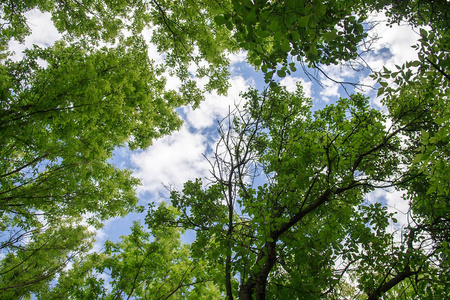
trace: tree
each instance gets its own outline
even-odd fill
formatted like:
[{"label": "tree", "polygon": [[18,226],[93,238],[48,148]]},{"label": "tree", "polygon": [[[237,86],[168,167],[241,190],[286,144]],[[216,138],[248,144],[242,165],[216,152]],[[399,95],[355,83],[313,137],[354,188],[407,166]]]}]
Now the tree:
[{"label": "tree", "polygon": [[294,93],[289,93],[283,88],[272,89],[259,94],[255,89],[245,94],[247,105],[243,111],[236,110],[219,128],[220,142],[212,161],[212,182],[205,186],[200,180],[186,183],[182,191],[172,191],[170,204],[182,214],[167,214],[168,206],[162,206],[148,212],[147,221],[151,228],[178,227],[197,231],[197,239],[192,245],[193,256],[197,254],[213,263],[218,261],[224,267],[227,298],[251,299],[292,298],[339,298],[344,291],[348,291],[348,276],[356,275],[357,289],[366,294],[369,299],[376,299],[406,279],[415,276],[428,286],[427,292],[415,291],[424,295],[441,295],[447,280],[442,277],[435,281],[437,273],[445,274],[445,256],[436,255],[434,244],[415,244],[424,238],[420,228],[406,228],[404,241],[395,241],[393,233],[388,231],[389,222],[396,220],[381,203],[368,203],[363,196],[378,188],[399,188],[411,184],[422,174],[414,168],[405,171],[401,166],[410,161],[402,146],[400,135],[421,125],[427,114],[417,114],[417,107],[406,112],[389,127],[385,126],[386,116],[378,110],[369,107],[367,99],[357,94],[312,113],[310,100],[304,97],[300,88]]},{"label": "tree", "polygon": [[384,0],[382,1],[368,1],[362,4],[364,6],[365,4],[368,9],[377,11],[379,12],[384,10],[387,14],[389,18],[389,23],[400,23],[405,21],[414,26],[430,26],[433,31],[447,31],[449,24],[450,9],[446,0],[436,0],[428,1],[424,0],[404,1],[396,1]]},{"label": "tree", "polygon": [[[75,262],[73,267],[66,271],[62,272],[55,286],[47,286],[39,290],[38,297],[42,299],[61,299],[62,295],[66,299],[171,299],[220,299],[220,289],[214,282],[214,272],[202,258],[198,259],[191,257],[188,246],[180,244],[180,229],[159,230],[145,231],[139,222],[135,222],[131,229],[131,234],[127,236],[122,236],[118,243],[106,242],[104,251],[100,254],[96,253],[81,256]],[[105,272],[109,275],[106,282],[103,276]],[[110,289],[105,288],[106,284],[111,285]]]},{"label": "tree", "polygon": [[[212,162],[214,183],[206,187],[199,181],[186,183],[184,191],[172,193],[172,204],[182,215],[168,214],[173,208],[162,206],[149,214],[147,221],[152,231],[161,227],[176,240],[178,235],[165,227],[176,226],[197,230],[197,240],[192,247],[192,257],[205,256],[208,267],[223,269],[223,283],[228,299],[238,295],[244,299],[283,296],[290,298],[305,295],[337,297],[355,291],[346,280],[347,273],[359,282],[358,289],[374,300],[384,293],[412,289],[425,291],[429,297],[445,296],[449,233],[448,184],[448,66],[447,1],[388,1],[227,1],[116,1],[104,0],[82,1],[3,1],[0,38],[0,96],[0,191],[2,274],[0,289],[5,297],[25,297],[42,291],[56,275],[76,274],[63,269],[70,263],[85,264],[81,257],[92,243],[86,226],[74,225],[84,219],[98,228],[103,220],[137,209],[134,189],[138,183],[128,170],[119,170],[108,162],[115,147],[146,148],[155,139],[178,128],[182,124],[174,109],[185,104],[199,105],[205,91],[226,92],[228,77],[226,51],[248,50],[248,61],[265,73],[271,89],[261,95],[253,90],[247,94],[249,106],[221,126],[221,143]],[[310,113],[310,103],[299,93],[289,94],[273,81],[273,74],[283,77],[296,69],[296,61],[319,69],[321,64],[337,64],[357,57],[358,46],[366,37],[364,26],[366,11],[387,10],[392,22],[406,21],[414,25],[431,25],[431,32],[422,31],[419,61],[409,62],[393,73],[386,69],[377,76],[389,112],[387,116],[370,108],[362,95],[354,95],[314,114]],[[26,13],[34,9],[51,14],[55,26],[64,35],[63,40],[48,47],[27,49],[20,62],[9,61],[7,45],[13,38],[22,42],[29,32]],[[405,190],[414,221],[405,228],[402,243],[395,243],[386,228],[391,217],[382,206],[365,203],[362,197],[374,188],[391,187]],[[148,243],[148,235],[136,227],[132,233],[143,241],[133,244],[127,239],[107,250],[107,255],[127,264],[140,262],[158,266],[143,258],[156,245]],[[149,289],[139,276],[139,264],[130,272],[109,259],[100,264],[117,270],[117,284],[114,297],[126,294],[131,297]],[[166,90],[163,72],[177,76],[183,81],[179,91]],[[147,55],[150,40],[165,57],[164,63],[156,65]],[[89,293],[100,293],[100,279],[83,275]],[[204,91],[198,88],[191,76],[210,77]],[[171,287],[167,293],[188,293],[192,290]],[[136,253],[135,261],[127,260],[126,251]],[[73,229],[73,239],[60,239]],[[198,65],[195,74],[188,71],[191,64]],[[266,175],[264,184],[258,185],[259,175]],[[150,38],[145,38],[144,29],[151,29]],[[383,79],[391,79],[396,83],[395,88]],[[383,125],[387,119],[394,124],[387,128]],[[338,269],[336,261],[341,261],[344,267]]]},{"label": "tree", "polygon": [[[213,1],[184,1],[180,4],[169,1],[115,1],[105,0],[83,1],[48,0],[44,1],[3,1],[0,5],[2,13],[0,39],[0,93],[1,97],[0,126],[0,202],[2,239],[1,252],[20,259],[23,245],[39,241],[42,235],[57,236],[45,233],[49,228],[58,228],[61,220],[79,220],[80,216],[88,218],[88,224],[99,227],[104,219],[136,210],[137,199],[133,191],[138,183],[127,170],[119,170],[108,162],[114,148],[127,145],[132,149],[148,147],[153,140],[178,128],[182,124],[174,109],[187,103],[196,107],[203,98],[203,91],[196,86],[192,76],[210,78],[204,90],[225,93],[227,88],[228,62],[225,53],[246,46],[241,37],[233,34],[233,29],[220,23],[220,16],[226,16],[230,8],[235,8],[237,27],[241,10],[247,8],[235,1],[220,3]],[[34,10],[50,13],[54,25],[63,36],[63,40],[45,48],[35,47],[26,50],[22,59],[16,63],[9,59],[8,43],[14,39],[22,42],[31,31],[26,14]],[[338,21],[348,15],[348,11],[326,18],[322,3],[315,3],[311,11],[311,24],[324,24],[327,33]],[[177,76],[183,81],[179,91],[168,91],[162,72]],[[158,52],[165,55],[165,61],[157,66],[147,55],[149,41],[156,45]],[[283,8],[275,5],[271,30],[275,30]],[[270,13],[270,5],[261,3],[264,14]],[[188,70],[191,63],[198,66],[194,75]],[[151,29],[150,37],[145,39],[144,29]],[[251,18],[246,26],[250,28],[256,19]],[[297,14],[303,7],[291,7]],[[67,253],[66,258],[58,270],[70,259]],[[86,247],[90,244],[86,240],[80,240]],[[315,36],[309,31],[306,36]],[[313,41],[320,43],[319,37]]]},{"label": "tree", "polygon": [[[197,106],[203,97],[203,92],[195,84],[188,69],[189,64],[199,64],[197,76],[210,78],[205,90],[226,91],[227,61],[223,53],[229,44],[225,43],[228,33],[207,22],[210,12],[204,11],[195,3],[187,2],[182,6],[169,2],[107,1],[5,1],[1,3],[0,64],[0,173],[1,253],[5,260],[0,264],[3,280],[1,288],[2,296],[16,291],[25,297],[40,285],[50,281],[82,251],[87,251],[92,243],[87,226],[74,226],[83,220],[99,229],[102,221],[115,216],[121,216],[138,209],[135,189],[139,181],[131,176],[131,171],[119,169],[109,162],[114,148],[128,145],[130,149],[147,148],[153,140],[179,128],[181,120],[175,110],[179,106],[189,104]],[[8,42],[14,39],[21,41],[30,33],[26,13],[34,9],[51,13],[54,24],[63,35],[63,39],[45,48],[35,46],[25,51],[22,60],[15,62],[9,59]],[[159,53],[166,53],[167,60],[158,66],[148,56],[149,41],[144,39],[143,28],[154,27],[151,41],[157,45]],[[178,92],[165,88],[166,79],[161,74],[166,71],[180,77],[182,84]],[[57,240],[71,226],[76,229],[70,243]],[[62,249],[43,260],[47,244]],[[19,270],[27,274],[7,280]],[[126,31],[132,32],[131,37],[126,37]],[[31,267],[35,271],[27,273]]]},{"label": "tree", "polygon": [[[296,71],[299,63],[308,76],[313,77],[306,67],[311,67],[328,76],[322,69],[322,65],[353,63],[363,53],[371,50],[369,45],[375,41],[367,35],[371,28],[367,21],[369,14],[384,12],[388,17],[388,25],[406,23],[412,26],[430,26],[434,32],[446,32],[449,26],[450,12],[447,0],[383,1],[337,1],[303,1],[267,1],[233,0],[222,5],[224,11],[214,17],[215,22],[233,31],[233,38],[238,46],[248,51],[247,61],[265,73],[266,84],[271,82],[274,75],[283,77]],[[355,86],[359,83],[339,82]],[[367,67],[364,58],[360,63]]]},{"label": "tree", "polygon": [[[409,170],[413,170],[419,174],[415,179],[402,186],[406,191],[406,197],[410,202],[412,223],[408,226],[407,242],[409,251],[415,250],[416,245],[426,245],[426,254],[422,259],[427,259],[437,265],[430,268],[428,276],[420,276],[411,282],[415,291],[424,289],[426,297],[433,298],[448,297],[445,287],[450,281],[447,273],[449,252],[448,244],[450,240],[450,212],[449,199],[450,193],[448,163],[449,153],[449,105],[448,101],[450,78],[448,71],[450,65],[449,54],[449,37],[447,32],[438,27],[436,30],[428,31],[420,29],[421,39],[415,47],[418,51],[418,60],[408,62],[393,71],[386,69],[372,76],[377,79],[381,86],[378,93],[383,98],[383,102],[388,108],[392,117],[403,124],[411,120],[418,120],[415,126],[401,133],[407,138],[405,146]],[[433,290],[428,286],[430,281],[443,283]],[[410,264],[421,265],[416,260]],[[438,13],[448,13],[447,9]],[[405,258],[410,261],[410,254]]]},{"label": "tree", "polygon": [[78,225],[74,225],[79,220],[66,218],[46,224],[41,227],[34,227],[32,232],[24,232],[20,237],[18,233],[13,234],[7,242],[2,242],[2,250],[10,248],[14,251],[7,253],[0,263],[0,293],[4,299],[22,299],[27,297],[31,292],[36,293],[44,287],[47,282],[61,272],[66,265],[79,255],[84,253],[91,248],[94,238],[94,234],[87,231],[86,226]]}]

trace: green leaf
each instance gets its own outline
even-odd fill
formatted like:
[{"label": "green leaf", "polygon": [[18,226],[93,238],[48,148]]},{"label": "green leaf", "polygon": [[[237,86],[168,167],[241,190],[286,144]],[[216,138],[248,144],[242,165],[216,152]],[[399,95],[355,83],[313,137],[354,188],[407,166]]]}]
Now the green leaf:
[{"label": "green leaf", "polygon": [[274,40],[277,41],[281,41],[283,39],[284,35],[282,32],[278,31],[274,34]]},{"label": "green leaf", "polygon": [[442,118],[436,118],[434,121],[435,123],[440,125],[444,124],[447,120],[448,119]]},{"label": "green leaf", "polygon": [[421,62],[419,61],[412,61],[411,64],[412,67],[417,67],[421,65]]},{"label": "green leaf", "polygon": [[273,19],[271,22],[269,27],[272,32],[274,32],[278,31],[278,23],[277,19]]},{"label": "green leaf", "polygon": [[226,21],[225,24],[227,28],[227,29],[232,30],[233,30],[234,26],[232,22],[230,21]]},{"label": "green leaf", "polygon": [[338,36],[336,31],[334,30],[330,32],[325,32],[323,35],[325,41],[328,42],[333,40]]},{"label": "green leaf", "polygon": [[291,46],[289,40],[285,39],[284,39],[281,45],[281,47],[282,51],[287,52],[289,52],[291,48]]},{"label": "green leaf", "polygon": [[428,35],[428,33],[425,29],[421,28],[420,29],[420,35],[424,38],[426,38]]},{"label": "green leaf", "polygon": [[267,73],[268,68],[266,64],[263,64],[261,68],[261,69],[263,73]]},{"label": "green leaf", "polygon": [[297,21],[298,26],[303,27],[307,27],[309,22],[309,20],[311,16],[312,15],[308,15],[306,16],[300,17]]},{"label": "green leaf", "polygon": [[309,50],[307,51],[313,56],[318,56],[318,52],[315,46],[310,46]]},{"label": "green leaf", "polygon": [[282,78],[286,76],[286,72],[283,70],[277,70],[277,73],[278,77]]},{"label": "green leaf", "polygon": [[314,1],[314,10],[319,17],[325,15],[327,9],[325,4],[322,3],[322,1]]},{"label": "green leaf", "polygon": [[214,21],[215,21],[218,26],[219,24],[219,26],[224,24],[226,23],[226,19],[225,18],[223,15],[219,15],[214,17]]},{"label": "green leaf", "polygon": [[289,33],[293,41],[300,41],[301,39],[300,35],[299,33],[295,31],[292,31]]},{"label": "green leaf", "polygon": [[264,78],[265,78],[265,82],[268,83],[269,83],[273,76],[274,72],[275,71],[272,71],[265,73]]},{"label": "green leaf", "polygon": [[296,64],[292,62],[292,63],[289,64],[289,67],[291,71],[295,72],[297,69],[295,65]]}]

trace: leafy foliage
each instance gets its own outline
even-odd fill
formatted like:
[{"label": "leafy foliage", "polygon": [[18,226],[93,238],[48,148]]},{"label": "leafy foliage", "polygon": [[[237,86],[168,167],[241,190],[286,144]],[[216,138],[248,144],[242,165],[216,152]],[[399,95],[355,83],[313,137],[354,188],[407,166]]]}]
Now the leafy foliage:
[{"label": "leafy foliage", "polygon": [[[135,222],[131,229],[131,235],[121,237],[118,243],[106,242],[104,251],[100,254],[90,254],[76,260],[73,267],[61,274],[56,286],[40,290],[39,297],[43,299],[61,299],[62,295],[66,299],[120,299],[124,297],[138,299],[219,299],[220,291],[213,281],[212,273],[202,259],[192,259],[188,247],[180,243],[180,231],[176,229],[169,229],[162,231],[152,231],[152,237],[149,232],[145,231],[140,223]],[[112,288],[106,289],[103,275],[106,270],[110,277],[108,284]]]},{"label": "leafy foliage", "polygon": [[[146,148],[156,139],[179,128],[181,120],[175,110],[178,106],[190,104],[196,107],[203,98],[203,91],[197,87],[191,76],[210,77],[205,89],[225,93],[227,88],[228,64],[223,51],[233,46],[227,42],[228,33],[206,22],[216,5],[213,1],[206,10],[191,1],[180,5],[164,1],[57,1],[3,1],[0,5],[2,13],[0,39],[1,60],[0,71],[0,173],[1,251],[6,260],[1,272],[6,279],[22,266],[29,266],[24,262],[36,260],[35,271],[25,276],[19,292],[25,296],[37,286],[49,281],[73,259],[71,252],[87,251],[92,242],[84,237],[91,236],[86,226],[75,227],[86,232],[74,234],[72,243],[60,243],[57,239],[61,222],[78,223],[83,218],[98,230],[102,221],[115,216],[123,216],[132,210],[139,210],[135,189],[139,181],[131,176],[131,171],[119,169],[109,162],[115,148],[127,145],[131,149]],[[35,9],[51,14],[53,23],[64,38],[47,47],[34,46],[24,51],[22,60],[16,61],[9,60],[8,43],[14,39],[22,42],[30,32],[27,14]],[[33,244],[42,240],[44,236],[48,237],[51,245],[67,246],[61,253],[61,259],[52,258],[61,265],[52,267],[51,259],[37,259],[45,249]],[[182,83],[179,91],[167,90],[163,72],[178,76]],[[158,65],[148,57],[150,40],[156,45],[159,53],[166,55],[166,60]],[[5,279],[1,290],[8,291],[15,290],[19,283]],[[193,74],[187,69],[192,64],[198,64],[197,72]],[[53,269],[38,274],[37,270]],[[23,277],[15,276],[17,282]],[[29,244],[34,250],[27,250]]]},{"label": "leafy foliage", "polygon": [[[142,1],[102,0],[82,1],[48,0],[40,1],[2,1],[0,27],[0,222],[1,232],[0,293],[2,298],[27,298],[32,294],[43,299],[84,299],[153,298],[206,299],[238,297],[242,299],[399,298],[445,299],[448,295],[450,242],[449,171],[449,68],[448,1],[318,1],[172,1],[160,0]],[[182,123],[174,109],[183,105],[198,106],[206,90],[226,94],[228,71],[227,52],[246,50],[248,62],[261,69],[270,88],[262,93],[252,89],[243,96],[248,101],[244,109],[235,111],[219,125],[219,143],[211,160],[212,182],[188,181],[181,191],[171,191],[171,203],[150,208],[146,218],[149,232],[136,222],[128,235],[116,243],[107,242],[102,253],[88,253],[94,238],[88,226],[101,227],[101,221],[139,209],[134,189],[139,183],[128,170],[118,169],[109,162],[115,147],[146,148],[157,138],[176,130]],[[283,78],[301,67],[337,64],[357,58],[359,45],[367,36],[364,20],[373,11],[384,11],[392,24],[405,21],[414,26],[430,26],[420,30],[421,39],[416,47],[419,59],[373,75],[380,85],[378,95],[387,109],[386,114],[372,108],[365,97],[357,93],[313,113],[311,100],[304,97],[300,86],[293,94],[275,84],[274,75]],[[50,46],[27,49],[20,61],[9,60],[8,43],[14,39],[22,42],[30,32],[26,15],[33,10],[49,13],[63,39]],[[411,209],[408,216],[411,221],[400,230],[400,239],[389,229],[395,218],[383,204],[365,201],[368,194],[383,187],[402,192]],[[182,81],[179,90],[167,90],[164,75],[175,75]],[[179,242],[183,230],[194,230],[197,238],[190,246]],[[149,42],[153,43],[164,61],[159,65],[149,58]],[[192,76],[209,78],[203,90],[197,86]]]},{"label": "leafy foliage", "polygon": [[[318,63],[329,65],[356,58],[358,45],[366,35],[362,23],[365,17],[358,18],[353,15],[354,6],[357,1],[267,1],[233,0],[223,15],[215,16],[216,23],[235,31],[234,36],[239,46],[248,51],[248,61],[262,70],[265,74],[267,83],[275,73],[280,77],[284,77],[297,69],[295,62],[288,62],[292,56],[302,63],[305,59],[311,67]],[[282,65],[278,70],[278,64]]]},{"label": "leafy foliage", "polygon": [[[19,299],[26,298],[30,292],[36,293],[45,287],[45,283],[62,271],[64,267],[77,256],[85,252],[91,247],[93,240],[93,234],[86,232],[85,226],[77,225],[72,224],[80,220],[68,219],[59,219],[44,225],[46,228],[34,228],[33,232],[27,233],[21,236],[16,235],[10,237],[9,243],[15,246],[10,248],[19,248],[15,252],[11,252],[5,255],[0,264],[0,272],[1,276],[0,285],[0,292],[3,297],[9,299]],[[11,246],[2,241],[2,249]],[[20,242],[26,239],[29,241]]]},{"label": "leafy foliage", "polygon": [[[380,203],[372,204],[364,201],[364,195],[377,188],[398,187],[409,184],[421,174],[413,168],[406,172],[400,167],[405,161],[399,135],[416,127],[424,119],[405,119],[389,127],[385,127],[386,118],[381,112],[369,107],[367,99],[360,95],[355,95],[312,113],[310,100],[304,97],[300,88],[295,94],[288,93],[284,88],[272,89],[260,95],[255,89],[244,95],[248,102],[246,110],[234,113],[230,123],[219,128],[223,152],[217,152],[212,163],[215,184],[203,188],[200,181],[186,183],[182,192],[173,191],[171,198],[173,207],[182,215],[168,215],[166,205],[150,212],[147,219],[153,229],[176,226],[197,231],[197,240],[192,244],[193,254],[225,265],[227,294],[229,299],[239,295],[239,299],[266,298],[308,298],[337,297],[341,291],[341,283],[348,274],[358,274],[359,289],[375,299],[404,279],[421,274],[427,278],[436,278],[432,274],[445,270],[444,265],[434,268],[430,265],[445,258],[429,254],[430,248],[412,244],[424,237],[418,227],[405,230],[405,243],[396,244],[392,233],[388,232],[389,219],[393,218]],[[253,176],[259,168],[268,177],[257,185],[262,179]],[[427,280],[427,284],[438,294],[439,287]],[[336,265],[339,260],[345,266],[341,269]]]},{"label": "leafy foliage", "polygon": [[[449,297],[444,285],[448,285],[449,279],[447,272],[449,255],[448,244],[450,240],[450,213],[449,198],[450,194],[448,161],[449,155],[449,113],[450,77],[448,72],[450,64],[449,59],[449,37],[447,32],[441,31],[438,20],[431,23],[438,29],[432,31],[420,30],[421,38],[415,48],[419,51],[418,60],[405,63],[401,66],[397,66],[394,72],[385,68],[382,72],[373,75],[381,85],[378,94],[383,97],[383,102],[388,108],[393,119],[400,124],[407,122],[415,122],[415,126],[401,133],[406,136],[405,153],[408,169],[413,170],[419,174],[416,178],[403,186],[407,192],[406,197],[410,202],[413,221],[409,226],[408,249],[413,249],[413,241],[428,245],[426,253],[420,258],[411,258],[409,252],[404,259],[418,265],[424,260],[433,261],[437,266],[427,268],[428,275],[422,275],[413,285],[415,290],[420,289],[424,291],[423,297],[428,299]],[[444,283],[430,286],[428,282],[435,282]],[[442,13],[448,13],[445,9]],[[411,271],[407,268],[405,272]]]}]

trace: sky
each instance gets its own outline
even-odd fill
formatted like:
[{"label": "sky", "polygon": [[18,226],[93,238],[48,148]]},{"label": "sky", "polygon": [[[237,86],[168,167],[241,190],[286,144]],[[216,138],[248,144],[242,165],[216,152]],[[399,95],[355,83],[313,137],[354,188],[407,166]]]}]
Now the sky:
[{"label": "sky", "polygon": [[[249,87],[264,88],[264,79],[261,72],[257,72],[245,62],[245,53],[230,54],[231,65],[230,70],[231,76],[229,80],[230,88],[227,96],[220,96],[214,93],[207,94],[204,102],[194,111],[191,106],[184,106],[178,109],[179,114],[184,118],[184,123],[180,130],[157,140],[146,150],[129,151],[125,148],[116,149],[112,161],[121,168],[131,168],[135,176],[142,180],[142,184],[137,191],[141,205],[147,206],[150,202],[160,202],[168,199],[167,185],[180,190],[184,182],[198,178],[206,178],[209,174],[209,164],[203,155],[208,154],[217,141],[217,121],[225,117],[229,110],[243,102],[240,93],[246,91]],[[371,16],[371,21],[380,23],[368,33],[378,40],[373,45],[373,50],[364,55],[364,59],[373,71],[379,70],[384,66],[392,69],[406,61],[416,59],[416,52],[410,47],[418,41],[418,34],[408,26],[387,26],[382,22],[386,19],[383,15]],[[321,73],[317,75],[324,87],[311,80],[298,67],[299,71],[279,81],[290,91],[294,91],[297,83],[301,82],[306,96],[312,98],[315,109],[319,109],[347,95],[342,87],[325,78]],[[48,14],[33,11],[27,14],[32,32],[23,45],[12,41],[9,49],[15,52],[13,59],[20,59],[22,51],[34,44],[45,46],[52,44],[61,37],[53,26]],[[371,105],[379,109],[383,109],[380,99],[376,98],[375,82],[369,76],[369,71],[357,72],[348,67],[331,65],[322,68],[334,80],[343,81],[359,82],[367,86],[360,91],[370,97]],[[394,231],[407,222],[408,203],[401,198],[402,193],[398,191],[377,190],[367,195],[366,200],[373,202],[380,201],[388,206],[390,212],[397,212],[398,224],[391,227]],[[120,235],[128,234],[133,220],[145,219],[145,214],[131,214],[123,218],[117,218],[106,221],[104,227],[97,232],[97,239],[95,250],[99,250],[107,239],[116,241]],[[163,57],[156,52],[155,47],[150,47],[149,56],[156,61],[162,61]],[[168,78],[168,87],[176,89],[181,84],[177,78]],[[193,239],[192,234],[188,234],[183,238],[187,243]],[[204,84],[201,78],[199,85]]]}]

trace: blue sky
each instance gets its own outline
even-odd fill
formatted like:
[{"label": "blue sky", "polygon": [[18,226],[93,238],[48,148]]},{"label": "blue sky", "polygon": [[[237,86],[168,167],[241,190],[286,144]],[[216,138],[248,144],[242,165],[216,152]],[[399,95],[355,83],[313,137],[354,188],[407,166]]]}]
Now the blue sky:
[{"label": "blue sky", "polygon": [[[230,54],[231,64],[230,88],[227,96],[219,96],[215,93],[207,94],[206,99],[195,111],[190,106],[180,107],[179,112],[185,121],[181,129],[169,136],[156,140],[152,146],[145,150],[131,151],[124,148],[117,149],[112,160],[120,167],[132,168],[135,176],[142,180],[142,184],[137,191],[141,205],[147,206],[148,202],[159,202],[169,197],[165,185],[180,189],[185,181],[208,176],[209,166],[204,157],[215,143],[217,138],[216,131],[217,120],[221,120],[234,105],[243,104],[239,95],[251,86],[262,90],[265,86],[262,74],[245,63],[245,53]],[[418,39],[417,33],[408,26],[396,26],[388,27],[383,23],[384,15],[372,16],[372,20],[381,23],[368,34],[378,38],[371,52],[366,53],[364,60],[374,70],[379,70],[384,66],[390,68],[416,58],[415,52],[411,47]],[[279,81],[292,92],[299,81],[303,84],[305,94],[313,99],[314,109],[318,109],[334,101],[340,96],[345,97],[345,92],[341,86],[327,79],[321,74],[317,75],[324,87],[310,80],[299,67],[298,71]],[[20,59],[22,51],[33,44],[44,46],[50,45],[61,36],[53,27],[49,15],[34,11],[28,14],[32,33],[23,45],[16,42],[10,43],[10,49],[16,52],[13,59]],[[334,79],[361,83],[369,87],[361,91],[371,98],[371,102],[374,107],[381,109],[380,99],[375,98],[376,90],[370,88],[376,83],[368,77],[369,71],[357,72],[346,66],[326,66],[322,69]],[[145,214],[131,214],[123,218],[118,218],[107,221],[102,229],[98,231],[96,250],[108,239],[115,240],[122,234],[128,234],[133,220],[145,218]],[[407,203],[401,199],[401,192],[377,190],[367,196],[367,201],[380,201],[389,206],[390,210],[404,212],[397,215],[400,225],[406,222]],[[149,56],[157,62],[163,62],[163,57],[156,52],[154,47],[150,47]],[[176,89],[180,86],[179,79],[168,77],[168,87]],[[199,86],[205,83],[205,79],[197,79]],[[185,241],[192,239],[192,235],[187,235]],[[195,71],[195,65],[190,70]]]}]

